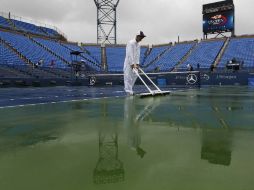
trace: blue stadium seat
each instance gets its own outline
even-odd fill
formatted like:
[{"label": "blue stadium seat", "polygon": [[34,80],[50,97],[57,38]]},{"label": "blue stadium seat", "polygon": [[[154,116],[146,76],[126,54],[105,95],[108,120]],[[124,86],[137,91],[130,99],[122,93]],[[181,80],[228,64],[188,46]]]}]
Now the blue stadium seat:
[{"label": "blue stadium seat", "polygon": [[146,52],[148,51],[148,47],[141,47],[140,54],[140,64],[143,65],[145,61],[145,60],[147,57]]},{"label": "blue stadium seat", "polygon": [[83,46],[83,49],[84,47],[86,51],[87,50],[91,56],[93,56],[96,61],[100,64],[101,62],[101,47],[99,46],[85,46],[87,45]]},{"label": "blue stadium seat", "polygon": [[149,71],[153,71],[157,68],[161,71],[170,71],[174,66],[178,64],[181,59],[187,54],[194,45],[194,43],[184,43],[182,44],[177,44],[170,49],[160,57],[160,59],[156,61],[156,62],[144,70]]},{"label": "blue stadium seat", "polygon": [[12,19],[12,23],[13,22],[15,27],[20,30],[24,30],[23,31],[35,34],[42,35],[46,35],[46,33],[45,33],[37,26],[33,24],[27,23],[25,22]]},{"label": "blue stadium seat", "polygon": [[84,52],[81,55],[81,59],[84,58],[86,59],[86,63],[93,67],[95,66],[97,67],[96,70],[100,71],[101,60],[99,60],[89,52],[83,47],[78,46],[77,44],[66,43],[62,43],[60,44],[68,48],[69,50],[73,51],[77,51]]},{"label": "blue stadium seat", "polygon": [[64,68],[68,67],[67,66],[65,63],[46,50],[35,43],[25,36],[7,32],[1,32],[0,30],[0,37],[8,43],[23,55],[33,63],[36,64],[39,60],[43,59],[44,63],[43,66],[48,67],[50,67],[50,64],[53,59],[55,62],[55,67]]},{"label": "blue stadium seat", "polygon": [[9,28],[11,28],[10,23],[6,20],[8,19],[3,18],[5,17],[0,16],[0,27]]},{"label": "blue stadium seat", "polygon": [[141,65],[144,67],[145,67],[151,63],[153,61],[162,53],[167,49],[170,47],[168,46],[164,46],[160,47],[153,47],[150,53],[145,59],[143,64]]},{"label": "blue stadium seat", "polygon": [[108,47],[106,48],[107,56],[108,71],[113,72],[122,72],[123,70],[124,61],[125,57],[126,49],[125,47]]},{"label": "blue stadium seat", "polygon": [[[61,43],[56,41],[43,39],[39,38],[34,38],[35,40],[55,53],[59,56],[60,56],[65,60],[70,63],[72,62],[71,52],[74,50],[82,51],[82,49],[76,45],[70,44],[61,44]],[[89,56],[88,54],[83,53],[82,56],[77,56],[77,61],[85,60],[85,63],[89,66],[98,71],[100,70],[100,68],[97,64],[93,62]],[[91,60],[89,61],[86,60]]]},{"label": "blue stadium seat", "polygon": [[250,67],[254,67],[254,38],[235,38],[231,39],[217,67],[221,68],[225,68],[226,65],[228,61],[232,60],[233,58],[237,58],[236,59],[244,62],[244,64],[243,66],[248,68]]},{"label": "blue stadium seat", "polygon": [[18,57],[18,55],[13,52],[9,49],[4,46],[5,45],[0,44],[0,64],[15,65],[24,65],[26,64],[23,60]]},{"label": "blue stadium seat", "polygon": [[[2,16],[0,16],[0,27],[7,28],[9,29],[21,31],[29,33],[34,34],[45,36],[48,36],[54,38],[58,38],[61,36],[56,30],[49,28],[40,26],[36,26],[36,25],[30,23],[17,20],[11,18],[9,23],[8,20]],[[11,21],[13,24],[12,26],[10,23]],[[13,27],[14,26],[16,27]]]},{"label": "blue stadium seat", "polygon": [[188,63],[189,64],[191,65],[195,68],[199,63],[201,69],[202,68],[209,69],[211,65],[212,64],[213,64],[223,45],[225,41],[223,40],[220,40],[216,41],[204,41],[200,42],[197,46],[192,52],[190,56],[188,58],[180,67],[181,68],[186,68]]},{"label": "blue stadium seat", "polygon": [[50,28],[42,27],[39,28],[49,36],[52,37],[59,37],[60,35],[57,31]]}]

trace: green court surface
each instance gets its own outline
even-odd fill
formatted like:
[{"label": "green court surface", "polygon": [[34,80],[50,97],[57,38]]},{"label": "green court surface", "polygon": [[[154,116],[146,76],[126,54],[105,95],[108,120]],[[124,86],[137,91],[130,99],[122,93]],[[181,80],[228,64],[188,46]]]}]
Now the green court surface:
[{"label": "green court surface", "polygon": [[157,189],[188,190],[252,190],[254,186],[253,176],[254,172],[254,90],[246,87],[213,87],[209,88],[186,90],[174,92],[170,96],[140,99],[135,97],[101,98],[101,99],[18,107],[0,108],[0,190],[91,190],[95,189],[104,190],[153,190]]}]

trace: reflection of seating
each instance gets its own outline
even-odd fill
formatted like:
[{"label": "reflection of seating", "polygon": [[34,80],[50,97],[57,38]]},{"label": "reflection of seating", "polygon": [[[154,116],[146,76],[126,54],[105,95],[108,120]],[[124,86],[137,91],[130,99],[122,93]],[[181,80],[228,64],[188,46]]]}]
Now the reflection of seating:
[{"label": "reflection of seating", "polygon": [[207,160],[209,163],[222,165],[229,166],[231,162],[231,134],[228,130],[223,131],[219,130],[220,131],[204,131],[203,133],[202,142],[201,155],[201,159]]}]

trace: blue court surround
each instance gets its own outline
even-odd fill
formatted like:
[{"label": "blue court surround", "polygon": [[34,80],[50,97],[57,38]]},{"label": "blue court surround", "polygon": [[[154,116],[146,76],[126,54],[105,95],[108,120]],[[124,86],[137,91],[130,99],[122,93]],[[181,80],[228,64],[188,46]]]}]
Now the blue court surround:
[{"label": "blue court surround", "polygon": [[61,102],[81,100],[90,99],[102,98],[117,97],[121,97],[126,96],[122,86],[106,87],[89,87],[83,86],[75,87],[54,87],[32,88],[8,88],[0,89],[0,108],[16,106],[30,105],[41,104]]},{"label": "blue court surround", "polygon": [[[0,88],[0,108],[13,107],[29,105],[47,104],[65,102],[87,100],[93,99],[112,98],[125,97],[126,94],[122,85],[117,85],[115,86],[97,86],[90,87],[86,86],[68,86],[50,87],[16,88]],[[134,93],[137,94],[141,93],[148,92],[146,88],[142,85],[134,85]],[[177,90],[169,86],[164,86],[166,87],[161,87],[162,90]]]}]

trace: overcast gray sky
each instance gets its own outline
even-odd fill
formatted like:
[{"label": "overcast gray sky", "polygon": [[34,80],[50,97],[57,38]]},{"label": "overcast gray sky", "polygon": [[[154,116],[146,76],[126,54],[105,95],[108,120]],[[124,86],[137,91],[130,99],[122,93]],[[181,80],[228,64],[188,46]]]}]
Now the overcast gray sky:
[{"label": "overcast gray sky", "polygon": [[[145,44],[153,44],[166,43],[177,40],[178,34],[181,40],[192,40],[202,38],[202,5],[206,3],[216,2],[216,0],[120,0],[117,11],[118,43],[125,43],[135,35],[136,31],[143,30],[147,37],[143,42]],[[96,15],[96,7],[93,0],[12,0],[0,0],[1,12],[10,12],[15,15],[53,25],[57,27],[66,34],[70,41],[89,43],[96,43],[97,34]],[[234,0],[236,12],[236,35],[247,34],[254,34],[254,21],[253,0]]]}]

